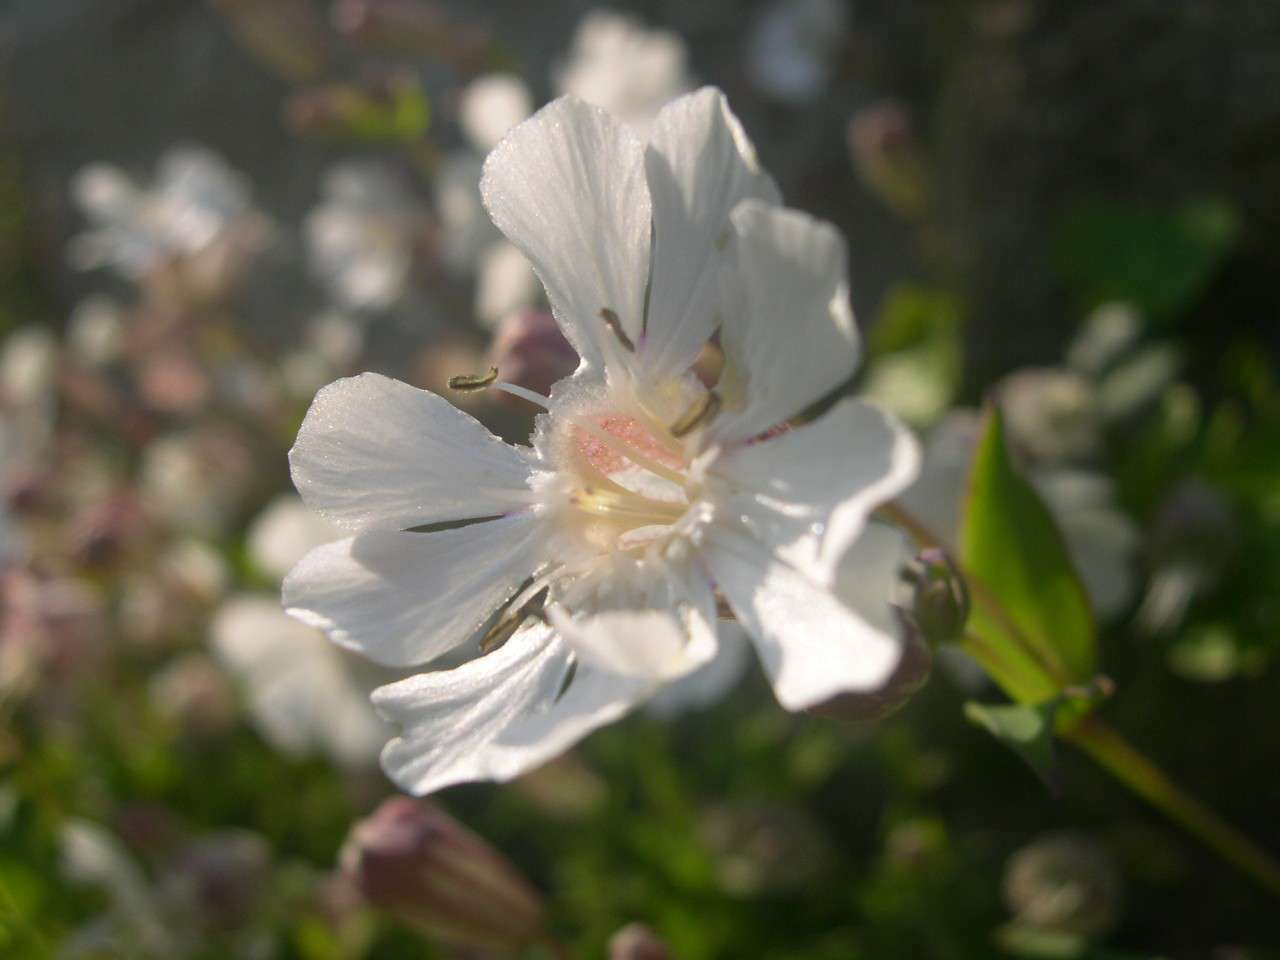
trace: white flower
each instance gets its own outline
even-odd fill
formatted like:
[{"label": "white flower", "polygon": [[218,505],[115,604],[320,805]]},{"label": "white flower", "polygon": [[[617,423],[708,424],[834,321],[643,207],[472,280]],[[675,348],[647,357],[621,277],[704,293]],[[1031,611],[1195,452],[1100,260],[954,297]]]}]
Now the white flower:
[{"label": "white flower", "polygon": [[342,306],[353,309],[384,310],[394,305],[404,294],[413,263],[415,236],[421,221],[415,202],[387,170],[373,162],[350,162],[331,169],[324,180],[324,201],[306,217],[305,232],[312,269]]},{"label": "white flower", "polygon": [[554,71],[553,80],[559,94],[571,95],[598,106],[631,126],[638,136],[647,138],[651,126],[660,111],[669,101],[691,89],[692,83],[687,66],[687,49],[682,39],[670,31],[646,28],[638,19],[608,10],[592,10],[580,21],[567,60]]},{"label": "white flower", "polygon": [[372,767],[389,730],[377,717],[368,699],[371,690],[397,676],[391,671],[381,670],[332,646],[323,634],[284,614],[272,596],[245,595],[230,598],[218,611],[211,626],[211,639],[218,658],[243,684],[250,712],[262,735],[277,749],[299,757],[320,749],[345,768]]},{"label": "white flower", "polygon": [[84,270],[108,265],[135,279],[166,258],[199,254],[224,236],[230,227],[250,213],[249,184],[217,155],[200,147],[177,147],[162,155],[153,185],[143,189],[118,168],[107,164],[93,164],[79,171],[72,185],[74,198],[94,228],[74,238],[70,252],[74,263]]},{"label": "white flower", "polygon": [[123,307],[112,298],[94,294],[79,302],[74,308],[68,321],[67,342],[70,354],[80,363],[88,367],[105,367],[119,360],[124,351],[125,339],[125,325]]},{"label": "white flower", "polygon": [[847,7],[843,0],[776,0],[756,23],[749,40],[748,65],[752,81],[764,92],[781,101],[799,103],[815,99],[827,87],[849,28]]},{"label": "white flower", "polygon": [[342,537],[342,530],[329,523],[312,511],[295,494],[281,494],[271,501],[252,522],[247,532],[246,543],[248,554],[255,566],[264,573],[275,578],[283,578],[310,550]]},{"label": "white flower", "polygon": [[[839,561],[864,528],[868,514],[914,478],[918,453],[911,434],[877,408],[842,399],[815,422],[787,430],[781,426],[848,381],[859,353],[847,289],[845,245],[834,227],[778,205],[778,193],[719,91],[709,88],[674,101],[658,116],[648,148],[609,114],[572,98],[558,99],[513,131],[487,159],[481,190],[494,221],[534,264],[563,331],[583,361],[546,399],[509,384],[492,385],[545,406],[530,448],[509,446],[439,396],[370,373],[338,382],[319,392],[290,455],[295,483],[307,502],[351,535],[308,554],[283,584],[288,611],[386,666],[422,665],[486,632],[496,649],[453,670],[422,674],[375,692],[375,703],[403,732],[383,751],[383,766],[404,788],[423,793],[460,781],[511,778],[561,751],[717,655],[717,602],[725,603],[751,638],[783,706],[798,711],[845,691],[876,689],[897,665],[899,638],[841,602],[833,590]],[[719,321],[727,370],[712,393],[689,370]]]},{"label": "white flower", "polygon": [[528,117],[533,107],[532,95],[524,81],[511,74],[487,74],[472,81],[463,92],[459,107],[459,122],[472,147],[457,151],[447,160],[436,184],[436,203],[442,226],[444,260],[455,270],[475,276],[474,307],[476,318],[485,327],[493,327],[508,313],[537,301],[538,285],[528,260],[493,227],[482,206],[479,185],[483,154],[493,148],[511,128]]},{"label": "white flower", "polygon": [[496,146],[509,130],[533,113],[533,96],[523,80],[514,74],[495,73],[483,75],[471,81],[462,92],[459,105],[459,122],[468,139],[481,151],[487,151]]},{"label": "white flower", "polygon": [[[1135,561],[1140,538],[1132,521],[1116,507],[1111,482],[1103,475],[1077,467],[1043,466],[1029,470],[1028,477],[1041,495],[1063,534],[1064,542],[1096,614],[1103,619],[1117,617],[1130,602],[1136,585]],[[926,443],[919,481],[900,498],[904,507],[948,547],[954,550],[959,536],[963,496],[979,430],[978,415],[972,411],[954,411],[933,428]]]}]

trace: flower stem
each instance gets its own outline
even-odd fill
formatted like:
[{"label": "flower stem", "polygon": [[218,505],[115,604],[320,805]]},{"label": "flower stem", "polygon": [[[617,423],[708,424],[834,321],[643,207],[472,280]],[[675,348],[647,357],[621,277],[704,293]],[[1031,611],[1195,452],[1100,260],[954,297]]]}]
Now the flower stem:
[{"label": "flower stem", "polygon": [[[1059,731],[1061,737],[1073,743],[1124,785],[1177,823],[1215,852],[1250,876],[1272,895],[1280,899],[1280,863],[1208,808],[1184,791],[1150,760],[1095,715],[1090,714],[1071,726]],[[937,546],[940,542],[927,528],[897,503],[892,502],[879,508],[885,519],[898,525],[923,547]],[[966,573],[975,602],[981,603],[994,615],[1007,621],[1007,614],[995,594],[979,583],[977,591],[971,577]],[[1000,661],[999,652],[972,634],[966,634],[966,644],[997,665]],[[1057,686],[1062,687],[1061,678],[1031,649],[1032,661]]]},{"label": "flower stem", "polygon": [[1088,716],[1061,734],[1135,793],[1176,822],[1229,862],[1248,874],[1274,896],[1280,899],[1280,863],[1208,808],[1186,793],[1163,772],[1119,734],[1095,716]]}]

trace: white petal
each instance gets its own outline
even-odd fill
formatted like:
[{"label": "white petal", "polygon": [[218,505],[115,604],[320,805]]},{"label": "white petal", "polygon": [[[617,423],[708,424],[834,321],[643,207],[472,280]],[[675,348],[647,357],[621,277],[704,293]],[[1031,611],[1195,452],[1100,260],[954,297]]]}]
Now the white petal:
[{"label": "white petal", "polygon": [[669,103],[657,117],[646,156],[646,168],[654,222],[653,274],[647,322],[639,359],[651,371],[685,370],[718,324],[720,262],[727,244],[730,213],[740,201],[753,197],[775,205],[781,200],[773,180],[759,169],[754,149],[719,89],[708,87]]},{"label": "white petal", "polygon": [[848,293],[846,249],[838,229],[798,211],[778,208],[749,199],[738,206],[732,214],[734,265],[723,272],[728,295],[739,302],[727,307],[721,334],[729,376],[722,393],[727,409],[711,430],[721,442],[750,438],[794,416],[851,378],[858,362],[858,340]]},{"label": "white petal", "polygon": [[664,685],[647,703],[646,710],[660,719],[668,720],[688,711],[709,707],[727,695],[741,678],[748,664],[750,644],[747,636],[738,624],[731,622],[720,622],[715,657],[690,673]]},{"label": "white petal", "polygon": [[284,579],[283,600],[290,615],[326,631],[335,642],[390,667],[425,663],[468,639],[501,604],[510,598],[539,565],[543,550],[542,521],[528,513],[513,515],[456,529],[425,533],[372,531],[316,548]]},{"label": "white petal", "polygon": [[716,611],[714,595],[705,575],[690,564],[687,550],[683,560],[653,556],[634,557],[624,553],[600,560],[588,575],[574,583],[561,587],[554,603],[548,606],[552,624],[583,661],[625,676],[667,681],[684,675],[708,662],[716,652]]},{"label": "white petal", "polygon": [[423,674],[377,690],[373,697],[375,706],[403,731],[382,752],[383,769],[400,787],[414,794],[425,794],[456,783],[483,780],[507,781],[559,754],[593,730],[622,716],[651,692],[652,684],[601,671],[587,664],[578,664],[566,689],[573,657],[567,645],[545,625],[537,624],[518,631],[502,648],[453,670]]},{"label": "white petal", "polygon": [[829,589],[817,585],[780,561],[768,548],[728,523],[708,527],[703,554],[722,594],[753,641],[779,702],[789,710],[807,709],[840,693],[876,690],[890,677],[900,657],[900,641],[841,602]]},{"label": "white petal", "polygon": [[747,524],[759,540],[772,546],[784,560],[818,583],[829,584],[841,557],[862,531],[871,512],[910,485],[918,472],[920,455],[916,439],[899,421],[873,405],[846,397],[820,419],[762,442],[736,448],[717,459],[710,469],[723,488],[717,492],[724,511]]},{"label": "white petal", "polygon": [[438,396],[377,374],[367,373],[333,382],[318,393],[303,422],[289,458],[294,484],[309,506],[334,523],[348,530],[401,529],[430,523],[500,515],[529,504],[528,481],[533,469],[532,454],[501,442],[474,419]]},{"label": "white petal", "polygon": [[597,370],[625,363],[622,347],[599,316],[602,309],[614,310],[632,343],[639,341],[648,274],[651,226],[650,200],[644,177],[643,148],[633,133],[600,109],[567,97],[552,102],[510,133],[486,158],[480,192],[494,223],[528,256],[545,288],[553,311],[565,334],[586,363]]}]

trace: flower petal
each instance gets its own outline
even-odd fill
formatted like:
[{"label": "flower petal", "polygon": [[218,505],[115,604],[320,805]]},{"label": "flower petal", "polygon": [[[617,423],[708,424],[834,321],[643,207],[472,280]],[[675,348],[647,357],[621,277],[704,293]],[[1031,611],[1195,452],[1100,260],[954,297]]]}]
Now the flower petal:
[{"label": "flower petal", "polygon": [[[621,555],[599,565],[585,581],[570,586],[557,603],[547,608],[553,625],[584,662],[626,676],[667,682],[693,671],[713,658],[717,649],[715,597],[705,576],[687,561]],[[575,617],[566,608],[591,611]]]},{"label": "flower petal", "polygon": [[901,655],[901,641],[842,603],[828,588],[817,585],[781,561],[771,550],[731,523],[719,522],[708,527],[703,547],[703,556],[723,595],[752,639],[780,703],[789,710],[804,710],[843,692],[876,690],[890,677]]},{"label": "flower petal", "polygon": [[732,306],[727,306],[720,339],[726,355],[726,375],[721,378],[721,394],[727,408],[709,432],[720,442],[746,440],[795,416],[849,379],[858,365],[858,339],[848,294],[846,246],[837,228],[801,212],[747,200],[732,212],[734,263],[722,274]]},{"label": "flower petal", "polygon": [[542,522],[533,514],[515,514],[508,517],[430,533],[371,531],[313,549],[287,576],[282,590],[287,613],[327,632],[333,641],[387,666],[404,666],[425,663],[469,639],[502,603],[508,600],[541,563],[544,543]]},{"label": "flower petal", "polygon": [[484,204],[495,224],[529,259],[542,282],[560,327],[587,365],[598,371],[627,364],[620,341],[601,318],[602,309],[612,310],[632,344],[640,339],[648,274],[651,231],[650,200],[644,177],[642,145],[633,133],[602,110],[571,97],[562,96],[513,129],[486,159],[480,187]]},{"label": "flower petal", "polygon": [[724,487],[717,495],[725,513],[742,518],[758,539],[771,545],[783,559],[819,584],[830,584],[842,555],[863,531],[870,512],[909,486],[919,472],[919,446],[911,432],[888,413],[866,402],[846,397],[816,422],[794,428],[768,440],[732,449],[714,462],[710,472]]},{"label": "flower petal", "polygon": [[414,794],[425,794],[456,783],[484,780],[507,781],[554,757],[597,728],[622,716],[651,692],[654,684],[609,673],[576,661],[567,644],[542,623],[522,628],[502,648],[456,669],[419,675],[374,691],[374,706],[403,732],[382,751],[383,770],[401,787]]},{"label": "flower petal", "polygon": [[686,370],[715,330],[719,303],[719,263],[726,245],[730,213],[740,201],[753,197],[774,205],[781,202],[780,194],[772,179],[759,168],[754,148],[718,88],[708,87],[670,102],[658,115],[646,155],[646,169],[654,222],[652,285],[640,361],[650,371]]},{"label": "flower petal", "polygon": [[712,659],[691,672],[664,685],[647,703],[646,710],[660,719],[669,720],[688,711],[706,708],[716,703],[730,692],[745,672],[749,659],[750,643],[745,633],[738,624],[726,621],[719,624],[716,653]]},{"label": "flower petal", "polygon": [[309,506],[334,523],[348,530],[401,529],[425,524],[498,515],[529,505],[528,481],[534,470],[534,455],[494,438],[479,422],[436,395],[377,374],[367,373],[337,381],[320,390],[310,407],[289,456],[294,484]]}]

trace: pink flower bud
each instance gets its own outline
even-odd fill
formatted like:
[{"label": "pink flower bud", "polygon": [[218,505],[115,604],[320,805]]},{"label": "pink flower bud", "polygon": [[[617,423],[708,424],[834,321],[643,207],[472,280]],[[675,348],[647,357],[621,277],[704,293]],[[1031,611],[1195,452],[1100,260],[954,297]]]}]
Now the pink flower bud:
[{"label": "pink flower bud", "polygon": [[907,108],[897,101],[884,100],[862,108],[851,119],[847,133],[849,147],[855,167],[865,186],[892,210],[902,216],[914,219],[924,215],[928,205],[928,182],[927,163],[916,137],[911,116]]},{"label": "pink flower bud", "polygon": [[502,379],[545,395],[554,383],[571,374],[578,364],[578,356],[561,332],[557,323],[548,311],[523,310],[509,315],[499,324],[490,348],[490,363],[498,368]]},{"label": "pink flower bud", "polygon": [[340,855],[340,867],[371,904],[430,934],[458,944],[516,949],[543,938],[544,910],[540,896],[515,868],[485,841],[434,805],[394,796],[384,802],[371,816],[355,825]]},{"label": "pink flower bud", "polygon": [[608,960],[670,960],[671,955],[666,946],[651,929],[639,923],[632,923],[622,928],[610,939],[608,947]]}]

